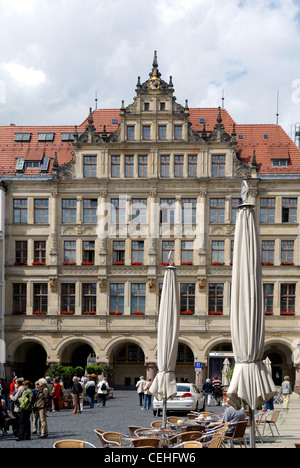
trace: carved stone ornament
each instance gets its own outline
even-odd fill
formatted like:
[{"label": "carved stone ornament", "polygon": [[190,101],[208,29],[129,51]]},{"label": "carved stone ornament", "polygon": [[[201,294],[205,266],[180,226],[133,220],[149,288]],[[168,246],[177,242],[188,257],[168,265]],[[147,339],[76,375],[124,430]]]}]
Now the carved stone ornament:
[{"label": "carved stone ornament", "polygon": [[57,292],[57,277],[50,277],[49,280],[50,288],[50,290],[53,294],[53,292]]},{"label": "carved stone ornament", "polygon": [[156,278],[148,278],[148,287],[150,291],[151,291],[155,290],[156,284]]},{"label": "carved stone ornament", "polygon": [[99,283],[98,281],[99,287],[100,292],[104,292],[106,291],[107,283],[107,279],[103,277],[101,278],[99,278]]},{"label": "carved stone ornament", "polygon": [[206,288],[206,277],[203,277],[199,279],[198,284],[198,288],[199,292],[204,292]]}]

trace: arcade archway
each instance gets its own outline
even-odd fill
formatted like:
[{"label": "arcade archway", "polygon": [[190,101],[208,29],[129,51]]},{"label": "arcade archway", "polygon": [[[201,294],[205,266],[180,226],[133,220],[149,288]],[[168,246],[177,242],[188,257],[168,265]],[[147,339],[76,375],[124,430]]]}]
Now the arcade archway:
[{"label": "arcade archway", "polygon": [[22,377],[27,380],[34,382],[40,378],[45,377],[45,372],[47,368],[47,354],[43,346],[35,342],[27,342],[22,344],[16,349],[13,362],[14,362],[12,370],[18,377]]}]

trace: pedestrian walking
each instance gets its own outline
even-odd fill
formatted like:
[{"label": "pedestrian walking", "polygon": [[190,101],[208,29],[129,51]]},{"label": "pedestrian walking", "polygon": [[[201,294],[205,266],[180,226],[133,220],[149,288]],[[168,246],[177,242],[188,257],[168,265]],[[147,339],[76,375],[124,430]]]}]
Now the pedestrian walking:
[{"label": "pedestrian walking", "polygon": [[97,399],[97,403],[98,401],[97,407],[101,406],[101,402],[102,404],[102,406],[105,407],[109,388],[109,385],[105,378],[104,378],[98,383],[97,388],[97,395],[98,393]]},{"label": "pedestrian walking", "polygon": [[73,379],[73,386],[71,392],[72,392],[73,406],[73,410],[72,414],[81,414],[80,405],[80,396],[82,393],[82,387],[76,376],[74,376]]},{"label": "pedestrian walking", "polygon": [[138,396],[139,394],[139,404],[142,408],[144,401],[144,387],[146,383],[146,381],[142,375],[136,385]]},{"label": "pedestrian walking", "polygon": [[91,409],[95,408],[94,407],[95,400],[96,386],[94,379],[92,377],[88,377],[88,380],[85,386],[85,388],[86,394],[88,398],[88,402]]},{"label": "pedestrian walking", "polygon": [[202,388],[205,394],[205,401],[207,406],[210,407],[211,405],[212,396],[214,391],[214,388],[212,384],[210,379],[207,379]]},{"label": "pedestrian walking", "polygon": [[[150,388],[152,383],[152,379],[148,378],[145,385],[144,386],[144,401],[143,408],[141,409],[146,410],[146,409],[150,410],[151,409],[152,399],[152,393],[150,392]],[[148,409],[147,407],[148,405]]]},{"label": "pedestrian walking", "polygon": [[86,395],[86,391],[85,387],[84,376],[82,379],[78,378],[78,382],[80,383],[82,390],[82,392],[79,398],[80,410],[82,414],[83,411],[83,407],[84,399]]},{"label": "pedestrian walking", "polygon": [[32,434],[37,434],[38,430],[40,432],[41,425],[40,422],[39,416],[39,412],[35,405],[37,401],[37,397],[39,392],[39,381],[36,381],[35,384],[35,388],[32,390],[33,394],[33,411],[32,409],[33,421]]},{"label": "pedestrian walking", "polygon": [[31,436],[31,431],[30,418],[32,411],[33,398],[33,394],[31,390],[32,384],[28,381],[24,381],[23,384],[24,390],[20,399],[19,398],[20,414],[20,422],[18,435],[16,441],[30,440]]},{"label": "pedestrian walking", "polygon": [[289,376],[285,376],[284,379],[284,380],[281,386],[281,392],[283,396],[283,409],[288,410],[289,408],[290,402],[290,398],[293,391],[290,383],[290,379]]},{"label": "pedestrian walking", "polygon": [[213,389],[213,395],[216,401],[217,406],[220,406],[223,395],[223,391],[222,382],[218,377],[219,376],[215,376],[213,379],[212,383]]},{"label": "pedestrian walking", "polygon": [[53,398],[55,391],[54,383],[48,375],[46,378],[49,394],[49,411],[52,412],[52,408]]},{"label": "pedestrian walking", "polygon": [[59,401],[62,395],[62,389],[58,379],[57,377],[54,381],[54,390],[53,399],[55,413],[60,411],[59,405]]},{"label": "pedestrian walking", "polygon": [[48,433],[47,416],[46,418],[47,411],[49,407],[49,392],[46,379],[42,378],[38,380],[38,384],[39,392],[38,390],[37,400],[34,406],[34,408],[38,411],[39,415],[39,418],[41,426],[41,438],[45,438],[48,437]]}]

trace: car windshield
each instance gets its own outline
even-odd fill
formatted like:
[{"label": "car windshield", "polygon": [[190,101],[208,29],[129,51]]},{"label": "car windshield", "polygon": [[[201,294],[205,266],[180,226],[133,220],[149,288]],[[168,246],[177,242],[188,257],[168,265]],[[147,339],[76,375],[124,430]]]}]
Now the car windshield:
[{"label": "car windshield", "polygon": [[177,391],[178,393],[183,392],[190,392],[190,386],[188,385],[178,385],[177,387]]}]

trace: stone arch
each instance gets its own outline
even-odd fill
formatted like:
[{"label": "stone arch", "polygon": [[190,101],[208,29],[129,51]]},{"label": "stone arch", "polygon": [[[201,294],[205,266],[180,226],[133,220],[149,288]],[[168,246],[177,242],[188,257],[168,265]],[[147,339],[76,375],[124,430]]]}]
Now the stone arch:
[{"label": "stone arch", "polygon": [[293,360],[293,355],[294,349],[292,349],[292,343],[285,339],[278,338],[277,340],[274,338],[266,340],[265,347],[264,358],[265,360],[268,356],[271,361],[272,371],[272,377],[275,385],[280,386],[283,380],[284,376],[288,375],[290,378],[293,387],[295,383],[295,372]]},{"label": "stone arch", "polygon": [[38,339],[27,339],[25,340],[19,340],[14,349],[11,365],[11,371],[16,375],[32,382],[34,382],[40,378],[44,377],[48,364],[47,360],[48,356],[43,341]]},{"label": "stone arch", "polygon": [[87,359],[90,354],[94,354],[97,361],[97,353],[98,347],[94,341],[87,337],[73,337],[67,339],[60,343],[57,349],[57,358],[61,365],[69,365],[73,367],[79,366],[85,368],[87,363]]}]

